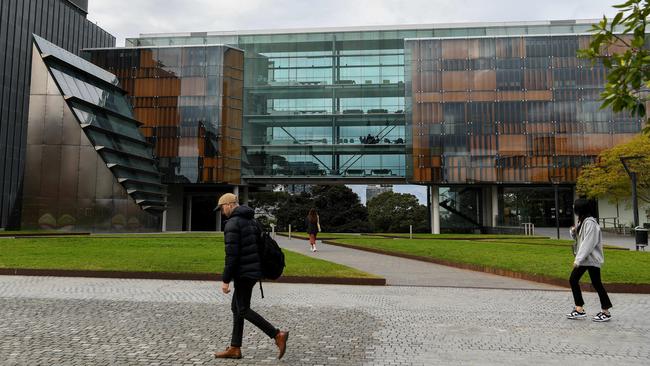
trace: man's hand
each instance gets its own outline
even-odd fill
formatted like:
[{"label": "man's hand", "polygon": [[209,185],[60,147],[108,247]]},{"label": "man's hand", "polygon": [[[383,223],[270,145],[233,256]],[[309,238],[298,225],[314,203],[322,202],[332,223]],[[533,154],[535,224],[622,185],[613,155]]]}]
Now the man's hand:
[{"label": "man's hand", "polygon": [[221,289],[224,294],[228,294],[230,292],[229,283],[222,283]]},{"label": "man's hand", "polygon": [[572,263],[572,267],[575,268],[579,267],[578,266],[578,263],[577,265],[574,261],[574,263]]}]

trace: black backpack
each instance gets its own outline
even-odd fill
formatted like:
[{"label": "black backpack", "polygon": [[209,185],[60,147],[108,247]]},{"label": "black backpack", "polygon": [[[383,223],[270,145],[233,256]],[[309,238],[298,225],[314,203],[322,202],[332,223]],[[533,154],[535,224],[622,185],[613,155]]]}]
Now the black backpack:
[{"label": "black backpack", "polygon": [[261,263],[263,279],[276,280],[281,276],[285,267],[285,256],[277,242],[273,239],[269,233],[263,229],[262,225],[256,220],[255,221],[260,231],[257,239],[258,249]]}]

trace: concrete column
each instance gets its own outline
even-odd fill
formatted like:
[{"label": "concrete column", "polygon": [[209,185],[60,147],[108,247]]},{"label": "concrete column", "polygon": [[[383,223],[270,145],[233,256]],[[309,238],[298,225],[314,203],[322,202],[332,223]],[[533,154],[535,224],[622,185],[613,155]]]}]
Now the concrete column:
[{"label": "concrete column", "polygon": [[162,216],[162,225],[161,230],[162,232],[166,232],[167,230],[167,210],[164,210]]},{"label": "concrete column", "polygon": [[235,186],[233,188],[233,192],[231,192],[239,198],[240,191],[239,186]]},{"label": "concrete column", "polygon": [[248,205],[249,199],[249,187],[247,186],[241,186],[240,189],[240,196],[239,198],[240,204],[244,205]]},{"label": "concrete column", "polygon": [[216,213],[216,230],[217,232],[221,232],[222,231],[221,224],[221,210],[217,210]]},{"label": "concrete column", "polygon": [[429,186],[431,200],[430,204],[431,210],[431,234],[440,234],[440,218],[439,195],[439,186]]},{"label": "concrete column", "polygon": [[490,187],[491,193],[491,206],[492,226],[494,227],[498,226],[498,217],[499,213],[498,202],[498,187],[495,185]]},{"label": "concrete column", "polygon": [[187,207],[186,216],[186,221],[187,225],[186,227],[186,231],[192,231],[191,223],[192,217],[192,196],[186,196],[186,209]]},{"label": "concrete column", "polygon": [[183,210],[184,204],[184,191],[182,185],[174,184],[170,184],[168,187],[168,193],[171,195],[167,197],[167,207],[163,217],[164,227],[163,231],[183,231],[183,220],[184,214]]}]

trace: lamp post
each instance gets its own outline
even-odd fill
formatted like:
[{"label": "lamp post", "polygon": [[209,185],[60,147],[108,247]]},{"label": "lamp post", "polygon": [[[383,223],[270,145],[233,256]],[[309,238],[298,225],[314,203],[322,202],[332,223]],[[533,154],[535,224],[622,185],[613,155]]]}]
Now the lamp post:
[{"label": "lamp post", "polygon": [[630,176],[632,185],[632,199],[633,207],[634,227],[639,226],[638,201],[637,196],[637,172],[631,171],[630,168],[629,161],[634,160],[642,159],[642,156],[627,156],[625,157],[621,157],[620,160],[627,174]]},{"label": "lamp post", "polygon": [[561,180],[562,176],[558,175],[555,175],[550,177],[550,179],[553,185],[554,191],[554,196],[555,214],[556,232],[557,238],[559,241],[560,237],[559,216],[559,204],[558,185]]}]

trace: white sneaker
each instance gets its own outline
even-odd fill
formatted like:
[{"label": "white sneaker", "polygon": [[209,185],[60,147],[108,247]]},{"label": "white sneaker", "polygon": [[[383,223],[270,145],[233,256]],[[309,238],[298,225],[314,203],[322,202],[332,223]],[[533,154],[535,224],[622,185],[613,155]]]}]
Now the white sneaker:
[{"label": "white sneaker", "polygon": [[313,252],[316,250],[314,246],[313,247],[312,245],[310,250]]},{"label": "white sneaker", "polygon": [[580,312],[575,309],[572,312],[566,315],[567,319],[583,319],[587,317],[587,316],[586,312]]},{"label": "white sneaker", "polygon": [[592,318],[592,321],[597,322],[606,322],[611,320],[611,315],[603,312],[599,312],[597,315]]},{"label": "white sneaker", "polygon": [[316,252],[317,250],[316,246],[314,244],[313,248],[313,252]]}]

